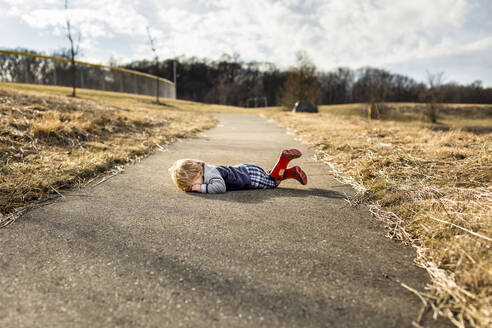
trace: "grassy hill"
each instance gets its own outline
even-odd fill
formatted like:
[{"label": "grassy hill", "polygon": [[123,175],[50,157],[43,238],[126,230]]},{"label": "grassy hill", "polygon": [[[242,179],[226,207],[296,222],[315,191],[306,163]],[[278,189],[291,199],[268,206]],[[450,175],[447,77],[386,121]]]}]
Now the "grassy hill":
[{"label": "grassy hill", "polygon": [[[439,112],[437,124],[431,124],[428,120],[425,114],[427,105],[422,103],[384,103],[381,120],[386,121],[396,121],[401,123],[416,124],[424,125],[428,127],[433,127],[437,129],[454,128],[459,128],[467,130],[482,131],[492,131],[492,105],[472,104],[442,104]],[[357,116],[363,118],[367,118],[367,104],[343,104],[341,105],[326,105],[318,107],[321,113],[327,113],[335,115],[350,116]]]},{"label": "grassy hill", "polygon": [[158,151],[178,138],[191,137],[203,130],[215,126],[217,119],[201,112],[218,111],[239,111],[228,107],[167,100],[157,106],[151,97],[79,89],[77,98],[68,97],[70,88],[20,84],[0,83],[0,128],[2,132],[0,139],[0,222],[11,222],[24,210],[37,203],[58,195],[60,191],[82,185],[111,170],[121,170],[123,164],[133,161],[154,151]]},{"label": "grassy hill", "polygon": [[[201,103],[183,100],[176,100],[160,98],[160,104],[156,104],[155,97],[126,93],[102,91],[89,89],[77,89],[77,98],[81,99],[92,100],[102,104],[124,107],[128,109],[142,109],[140,108],[159,110],[177,111],[181,112],[185,111],[203,113],[244,113],[255,114],[264,112],[265,109],[249,108]],[[39,97],[48,96],[59,96],[66,97],[71,95],[72,89],[68,87],[50,86],[29,84],[11,83],[0,83],[0,89],[7,91],[16,91]],[[271,107],[265,111],[278,111],[281,109]]]}]

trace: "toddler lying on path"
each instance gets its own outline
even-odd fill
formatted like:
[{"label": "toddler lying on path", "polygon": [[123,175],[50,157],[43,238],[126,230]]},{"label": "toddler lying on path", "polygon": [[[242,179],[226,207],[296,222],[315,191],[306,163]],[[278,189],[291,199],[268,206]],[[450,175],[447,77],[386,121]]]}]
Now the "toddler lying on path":
[{"label": "toddler lying on path", "polygon": [[192,191],[206,193],[222,193],[226,191],[250,189],[267,189],[276,188],[283,180],[290,179],[295,179],[304,185],[307,183],[307,177],[304,171],[298,166],[287,168],[287,166],[292,159],[298,158],[303,154],[296,149],[282,150],[280,158],[271,170],[267,174],[262,168],[255,164],[243,164],[235,166],[216,166],[208,165],[201,161],[192,159],[182,159],[175,162],[169,171],[174,182],[178,188],[184,191]]}]

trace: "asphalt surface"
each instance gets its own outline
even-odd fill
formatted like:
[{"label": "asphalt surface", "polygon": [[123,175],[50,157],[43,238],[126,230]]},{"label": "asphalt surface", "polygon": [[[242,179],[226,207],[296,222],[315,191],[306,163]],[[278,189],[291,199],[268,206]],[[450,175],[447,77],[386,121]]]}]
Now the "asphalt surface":
[{"label": "asphalt surface", "polygon": [[[260,116],[224,114],[218,127],[205,133],[199,138],[180,141],[134,165],[128,166],[124,172],[98,185],[67,193],[55,203],[31,211],[6,228],[0,230],[0,327],[411,327],[421,308],[420,299],[400,285],[404,283],[421,291],[428,281],[427,273],[413,264],[414,250],[384,237],[384,228],[363,207],[353,208],[344,200],[345,194],[353,193],[351,188],[336,181],[329,175],[327,167],[313,159],[313,150]],[[197,158],[211,164],[255,163],[267,169],[275,163],[281,149],[300,148],[304,157],[292,161],[307,171],[309,182],[305,187],[293,180],[285,181],[278,189],[238,191],[215,195],[184,193],[173,185],[166,169],[176,160],[182,158]],[[444,322],[436,323],[428,314],[421,325],[428,327],[449,326]]]}]

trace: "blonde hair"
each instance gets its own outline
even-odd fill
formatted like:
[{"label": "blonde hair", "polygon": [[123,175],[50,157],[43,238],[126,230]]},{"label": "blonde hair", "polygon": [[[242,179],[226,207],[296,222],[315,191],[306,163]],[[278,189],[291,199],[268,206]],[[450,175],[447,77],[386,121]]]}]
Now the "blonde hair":
[{"label": "blonde hair", "polygon": [[180,189],[184,191],[198,178],[203,171],[204,162],[198,160],[192,159],[180,159],[175,162],[168,170],[176,186]]}]

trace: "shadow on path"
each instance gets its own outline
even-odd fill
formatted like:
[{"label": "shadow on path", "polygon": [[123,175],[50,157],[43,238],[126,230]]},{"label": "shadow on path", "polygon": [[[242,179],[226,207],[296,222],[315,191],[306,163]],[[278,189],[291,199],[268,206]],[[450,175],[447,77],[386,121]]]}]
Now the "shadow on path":
[{"label": "shadow on path", "polygon": [[334,199],[348,199],[348,195],[333,190],[316,188],[304,189],[286,188],[280,187],[280,188],[264,190],[258,190],[254,189],[250,190],[230,191],[223,194],[204,194],[191,192],[187,194],[193,197],[205,198],[209,199],[243,203],[260,203],[273,198],[282,198],[286,197],[297,198],[318,197]]}]

